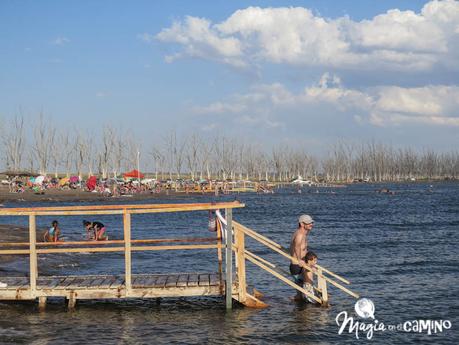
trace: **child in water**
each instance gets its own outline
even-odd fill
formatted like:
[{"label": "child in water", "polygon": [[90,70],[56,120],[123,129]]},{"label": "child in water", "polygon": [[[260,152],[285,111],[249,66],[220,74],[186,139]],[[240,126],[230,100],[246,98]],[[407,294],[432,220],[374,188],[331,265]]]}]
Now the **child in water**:
[{"label": "child in water", "polygon": [[54,220],[52,223],[50,228],[45,232],[44,237],[44,242],[58,242],[59,240],[60,234],[60,230],[59,225],[57,220]]},{"label": "child in water", "polygon": [[85,220],[84,219],[83,224],[87,232],[87,240],[92,239],[96,241],[107,240],[108,240],[108,237],[105,232],[106,230],[105,226],[103,223],[95,221],[96,222],[90,222]]},{"label": "child in water", "polygon": [[[313,272],[312,272],[308,270],[304,270],[304,281],[303,288],[310,293],[315,296],[319,296],[318,295],[315,291],[313,285]],[[317,262],[318,257],[317,256],[314,252],[310,251],[308,251],[304,259],[307,265],[314,269]],[[303,296],[305,300],[311,303],[317,303],[316,301],[303,294]]]}]

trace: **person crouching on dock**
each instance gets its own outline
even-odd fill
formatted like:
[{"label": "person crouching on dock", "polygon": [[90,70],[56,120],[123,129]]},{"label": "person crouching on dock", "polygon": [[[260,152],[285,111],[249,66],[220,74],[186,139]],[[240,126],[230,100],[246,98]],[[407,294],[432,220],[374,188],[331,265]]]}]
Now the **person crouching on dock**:
[{"label": "person crouching on dock", "polygon": [[45,241],[43,242],[57,242],[59,241],[60,233],[61,233],[60,230],[59,225],[57,220],[54,220],[52,223],[50,228],[45,232],[43,240]]},{"label": "person crouching on dock", "polygon": [[89,240],[91,239],[97,241],[108,240],[108,237],[105,232],[106,230],[105,226],[103,223],[95,221],[96,222],[90,222],[85,220],[84,219],[83,224],[87,232],[87,239]]}]

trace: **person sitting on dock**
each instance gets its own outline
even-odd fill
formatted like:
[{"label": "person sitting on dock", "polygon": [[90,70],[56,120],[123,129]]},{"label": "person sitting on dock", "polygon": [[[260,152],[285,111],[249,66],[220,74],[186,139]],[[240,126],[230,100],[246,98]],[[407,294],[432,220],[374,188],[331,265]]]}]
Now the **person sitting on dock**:
[{"label": "person sitting on dock", "polygon": [[[296,284],[302,287],[304,283],[304,272],[306,267],[306,263],[304,259],[307,253],[307,236],[312,229],[314,222],[311,216],[304,214],[299,217],[298,223],[298,227],[294,234],[293,234],[290,246],[290,254],[293,258],[297,259],[298,263],[292,261],[289,268],[292,276]],[[297,291],[296,299],[302,299],[301,293]]]},{"label": "person sitting on dock", "polygon": [[[313,272],[305,268],[303,278],[304,282],[303,287],[306,291],[310,292],[313,295],[317,296],[317,293],[315,293],[314,286]],[[317,262],[318,257],[317,256],[314,252],[310,251],[306,253],[304,260],[308,266],[312,268],[314,270],[317,263]],[[303,298],[307,301],[311,303],[317,303],[316,301],[307,296],[308,295],[303,294]]]},{"label": "person sitting on dock", "polygon": [[59,225],[57,220],[54,220],[52,223],[50,228],[45,232],[44,237],[44,242],[57,242],[59,241],[60,233],[61,233],[60,230]]},{"label": "person sitting on dock", "polygon": [[96,241],[108,240],[108,237],[105,232],[106,230],[105,226],[103,223],[95,221],[96,222],[91,222],[84,220],[83,219],[83,224],[86,229],[87,233],[87,240],[92,239]]}]

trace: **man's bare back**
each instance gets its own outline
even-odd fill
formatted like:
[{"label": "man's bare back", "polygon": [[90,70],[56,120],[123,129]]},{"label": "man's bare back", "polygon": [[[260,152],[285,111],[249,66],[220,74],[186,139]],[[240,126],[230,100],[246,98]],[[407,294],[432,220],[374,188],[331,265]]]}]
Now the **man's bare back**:
[{"label": "man's bare back", "polygon": [[299,261],[303,261],[303,259],[305,256],[307,252],[307,238],[306,233],[303,228],[298,228],[294,234],[293,234],[290,246],[290,255],[295,258]]}]

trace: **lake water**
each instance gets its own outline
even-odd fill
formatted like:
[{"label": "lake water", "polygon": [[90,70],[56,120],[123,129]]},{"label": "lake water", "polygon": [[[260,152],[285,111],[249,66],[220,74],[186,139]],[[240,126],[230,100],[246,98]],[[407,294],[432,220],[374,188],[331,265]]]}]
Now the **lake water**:
[{"label": "lake water", "polygon": [[[445,183],[384,184],[382,185],[361,184],[335,189],[304,188],[302,194],[293,189],[279,189],[273,194],[241,194],[236,197],[246,204],[246,208],[234,210],[234,219],[287,247],[300,213],[309,213],[316,221],[309,238],[309,248],[319,255],[319,263],[352,281],[351,289],[374,302],[376,319],[381,323],[394,325],[415,320],[450,320],[452,328],[439,333],[430,335],[399,331],[382,331],[374,333],[371,344],[415,344],[431,342],[438,344],[458,344],[459,298],[459,240],[459,183]],[[368,343],[365,332],[359,332],[360,339],[346,332],[340,335],[335,320],[338,313],[345,311],[356,320],[372,325],[374,320],[357,318],[354,311],[354,299],[329,285],[332,307],[323,308],[293,302],[294,289],[247,262],[247,278],[249,283],[265,294],[269,308],[260,310],[237,307],[227,313],[223,298],[164,299],[159,303],[153,300],[103,301],[79,301],[75,312],[67,312],[63,300],[50,300],[44,313],[38,313],[36,303],[0,303],[0,343],[33,344],[176,344],[280,343],[291,344]],[[132,218],[133,238],[206,237],[213,234],[207,231],[208,212],[169,214],[137,215]],[[133,273],[194,272],[217,272],[216,252],[193,251],[133,253]],[[124,265],[121,254],[40,255],[39,259],[39,274],[122,274]],[[84,232],[81,225],[82,217],[59,217],[66,240],[80,240]],[[257,254],[288,269],[288,260],[248,239],[247,247]],[[19,275],[27,272],[26,260],[1,262],[0,275]],[[121,217],[105,216],[97,219],[106,224],[111,239],[122,237]],[[173,200],[179,202],[195,202],[234,200],[235,196],[209,197],[200,196]],[[27,218],[2,217],[0,221],[5,224],[27,225]],[[43,229],[54,219],[40,216],[36,224]],[[374,192],[383,187],[394,191],[395,195],[381,194]],[[27,202],[14,205],[28,206]]]}]

